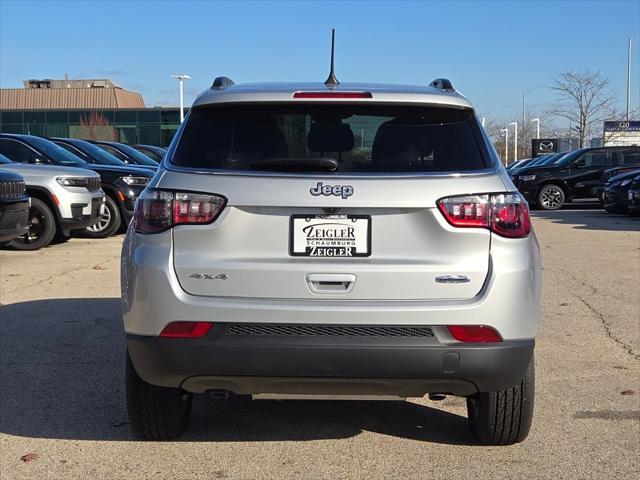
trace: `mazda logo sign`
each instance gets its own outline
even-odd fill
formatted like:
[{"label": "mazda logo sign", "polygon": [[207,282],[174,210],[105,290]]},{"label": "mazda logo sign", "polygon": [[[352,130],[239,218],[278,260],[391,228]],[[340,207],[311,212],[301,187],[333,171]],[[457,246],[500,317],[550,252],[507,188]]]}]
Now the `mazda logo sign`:
[{"label": "mazda logo sign", "polygon": [[548,152],[553,151],[554,145],[553,141],[541,141],[539,145],[539,150],[543,152]]}]

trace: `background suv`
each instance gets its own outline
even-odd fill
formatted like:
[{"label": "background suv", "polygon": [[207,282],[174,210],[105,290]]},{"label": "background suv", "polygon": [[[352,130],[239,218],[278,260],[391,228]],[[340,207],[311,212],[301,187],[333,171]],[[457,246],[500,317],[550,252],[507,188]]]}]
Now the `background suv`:
[{"label": "background suv", "polygon": [[96,238],[104,238],[113,234],[123,225],[127,225],[132,218],[134,205],[138,196],[155,173],[157,166],[153,168],[134,164],[127,164],[96,145],[86,140],[62,138],[52,138],[51,141],[64,148],[87,163],[101,165],[98,170],[101,175],[103,189],[107,195],[106,209],[102,215],[99,223],[87,229],[87,235]]},{"label": "background suv", "polygon": [[0,170],[0,246],[7,242],[25,234],[28,230],[28,215],[30,204],[30,200],[26,193],[24,180],[21,176],[14,172],[4,171]]},{"label": "background suv", "polygon": [[100,187],[100,177],[94,172],[80,168],[22,164],[13,162],[0,153],[0,170],[15,172],[24,179],[27,193],[31,199],[28,220],[28,229],[26,234],[12,241],[9,245],[18,250],[35,250],[47,246],[58,232],[60,237],[67,238],[72,232],[82,230],[98,222],[100,214],[104,206],[104,193]]},{"label": "background suv", "polygon": [[627,213],[630,202],[628,193],[634,180],[640,173],[640,167],[629,171],[610,177],[605,185],[603,199],[603,205],[606,211],[610,213]]},{"label": "background suv", "polygon": [[470,428],[483,444],[510,444],[525,439],[531,425],[534,391],[534,340],[538,327],[540,288],[539,250],[524,199],[516,192],[469,103],[447,80],[437,80],[429,87],[352,84],[259,84],[234,86],[230,79],[220,78],[196,100],[154,179],[140,197],[122,249],[122,306],[128,349],[126,377],[128,413],[132,431],[141,438],[164,439],[177,437],[189,423],[192,394],[208,392],[216,396],[251,395],[255,398],[394,398],[453,395],[467,397]]},{"label": "background suv", "polygon": [[640,147],[611,147],[583,148],[568,153],[561,157],[556,163],[523,168],[512,175],[514,183],[530,204],[534,205],[547,210],[555,210],[560,208],[568,201],[579,199],[600,199],[603,184],[602,177],[604,171],[615,166],[631,165],[640,164]]},{"label": "background suv", "polygon": [[156,161],[156,162],[160,162],[166,153],[167,149],[166,148],[150,145],[132,145],[132,147]]},{"label": "background suv", "polygon": [[[19,162],[46,165],[70,166],[89,169],[94,171],[100,175],[102,188],[106,194],[105,206],[98,222],[87,227],[85,234],[90,237],[105,238],[115,233],[122,225],[126,225],[131,218],[135,201],[138,195],[153,176],[154,172],[147,169],[134,167],[127,165],[118,165],[99,163],[93,163],[89,153],[85,154],[81,153],[81,149],[86,147],[78,142],[66,143],[64,147],[49,140],[39,137],[24,135],[0,134],[0,151],[12,160]],[[74,149],[77,154],[71,153]]]},{"label": "background suv", "polygon": [[155,171],[158,167],[158,162],[136,149],[129,145],[116,142],[104,141],[92,141],[95,145],[109,153],[127,164],[149,168]]}]

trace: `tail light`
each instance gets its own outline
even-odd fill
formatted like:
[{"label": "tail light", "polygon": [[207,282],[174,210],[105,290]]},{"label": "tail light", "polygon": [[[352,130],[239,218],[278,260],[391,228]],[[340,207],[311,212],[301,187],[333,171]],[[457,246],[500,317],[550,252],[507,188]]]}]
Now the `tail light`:
[{"label": "tail light", "polygon": [[492,327],[483,325],[457,325],[447,327],[449,331],[454,339],[463,342],[478,343],[497,342],[501,342],[502,338],[498,332]]},{"label": "tail light", "polygon": [[525,237],[530,233],[531,227],[528,205],[519,193],[507,193],[505,194],[488,194],[457,196],[440,199],[437,203],[439,209],[450,224],[455,227],[466,227],[485,228],[501,236],[509,238],[520,238]]},{"label": "tail light", "polygon": [[205,336],[209,332],[213,325],[212,323],[208,322],[186,321],[177,321],[169,323],[160,333],[160,337],[169,338],[197,338]]},{"label": "tail light", "polygon": [[219,216],[226,203],[226,198],[217,195],[196,193],[189,193],[158,190],[144,190],[136,202],[133,222],[135,231],[139,233],[158,233],[178,225],[197,224],[210,224]]}]

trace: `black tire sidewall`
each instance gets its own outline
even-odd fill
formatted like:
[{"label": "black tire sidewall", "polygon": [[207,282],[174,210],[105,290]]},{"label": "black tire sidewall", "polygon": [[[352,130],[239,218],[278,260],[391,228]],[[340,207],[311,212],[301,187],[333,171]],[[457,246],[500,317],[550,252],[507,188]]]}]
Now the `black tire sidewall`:
[{"label": "black tire sidewall", "polygon": [[[559,185],[553,184],[547,184],[540,188],[538,192],[536,200],[537,206],[542,209],[552,211],[561,209],[564,205],[566,201],[566,196],[563,189]],[[562,195],[561,202],[559,206],[554,208],[545,207],[541,201],[541,197],[544,191],[551,188],[554,188],[560,191],[561,195]]]},{"label": "black tire sidewall", "polygon": [[[179,388],[160,387],[148,383],[139,376],[127,351],[125,374],[125,390],[127,410],[131,431],[138,438],[148,440],[169,440],[177,438],[187,429],[190,421],[192,407],[193,395]],[[186,395],[186,401],[182,398]]]},{"label": "black tire sidewall", "polygon": [[532,355],[526,372],[520,382],[512,388],[497,392],[481,392],[467,398],[468,421],[472,432],[480,443],[486,445],[509,445],[523,441],[528,435],[531,427],[534,410],[535,384],[535,359]]},{"label": "black tire sidewall", "polygon": [[91,238],[106,238],[111,236],[117,232],[120,227],[122,221],[120,211],[118,206],[114,200],[110,196],[106,196],[105,207],[109,209],[111,216],[110,224],[106,228],[100,232],[94,232],[88,229],[88,228],[84,230],[84,235]]},{"label": "black tire sidewall", "polygon": [[9,243],[10,247],[16,250],[31,251],[43,248],[50,244],[56,233],[56,220],[54,215],[50,208],[42,201],[36,198],[31,198],[31,209],[39,210],[44,219],[45,225],[45,229],[41,236],[35,241],[29,244],[18,242],[14,240]]}]

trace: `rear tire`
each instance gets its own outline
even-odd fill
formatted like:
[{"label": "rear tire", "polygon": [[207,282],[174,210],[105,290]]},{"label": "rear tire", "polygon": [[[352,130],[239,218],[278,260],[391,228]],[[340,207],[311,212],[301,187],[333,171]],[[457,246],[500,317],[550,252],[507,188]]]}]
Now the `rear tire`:
[{"label": "rear tire", "polygon": [[106,195],[105,208],[104,213],[100,215],[100,220],[96,225],[86,228],[84,232],[85,236],[92,238],[106,238],[116,233],[120,227],[122,222],[120,211],[115,201],[110,197]]},{"label": "rear tire", "polygon": [[559,210],[564,204],[566,199],[564,191],[558,185],[552,184],[547,184],[540,189],[537,196],[537,205],[544,210]]},{"label": "rear tire", "polygon": [[171,388],[155,386],[144,381],[137,373],[127,352],[126,365],[126,393],[128,417],[133,434],[140,439],[153,440],[168,440],[178,438],[187,428],[190,420],[192,404],[192,395],[179,388]]},{"label": "rear tire", "polygon": [[480,443],[487,445],[510,445],[521,442],[527,437],[531,426],[534,407],[535,373],[534,359],[532,355],[529,366],[524,376],[518,384],[511,388],[496,392],[484,392],[478,393],[471,397],[467,398],[468,419],[471,430]]},{"label": "rear tire", "polygon": [[29,229],[28,233],[10,242],[9,246],[15,250],[28,251],[38,250],[50,244],[56,233],[56,225],[55,218],[50,208],[42,201],[36,198],[31,198],[31,206],[29,210]]}]

